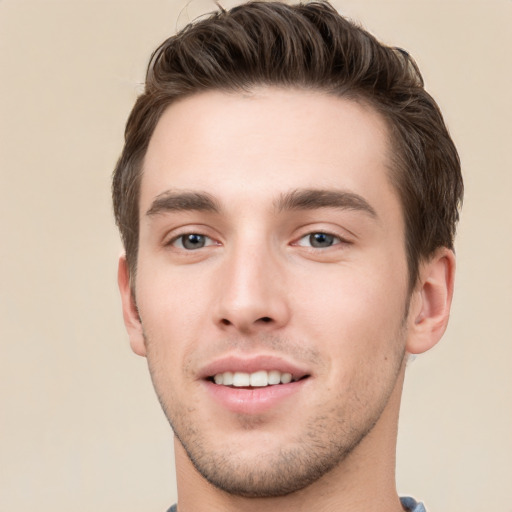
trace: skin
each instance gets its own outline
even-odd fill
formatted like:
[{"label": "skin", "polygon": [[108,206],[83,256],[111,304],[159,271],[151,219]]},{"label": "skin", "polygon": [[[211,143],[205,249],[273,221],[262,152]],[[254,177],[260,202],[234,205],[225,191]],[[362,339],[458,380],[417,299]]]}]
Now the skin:
[{"label": "skin", "polygon": [[[425,352],[439,340],[447,324],[453,286],[454,254],[444,247],[420,266],[420,279],[409,296],[403,217],[399,200],[389,180],[389,144],[385,121],[368,106],[316,92],[260,88],[249,94],[207,92],[176,102],[164,113],[152,137],[144,163],[140,200],[140,237],[137,275],[131,284],[125,257],[120,258],[119,279],[125,321],[133,350],[147,359],[156,392],[175,433],[179,512],[247,510],[329,510],[364,511],[373,508],[386,512],[401,510],[394,482],[396,428],[407,353]],[[294,392],[268,407],[251,409],[251,399],[243,412],[231,410],[213,398],[203,372],[209,365],[230,356],[237,361],[268,355],[306,374]],[[202,234],[191,250],[182,245],[186,234]],[[338,193],[325,200],[319,190]]]}]

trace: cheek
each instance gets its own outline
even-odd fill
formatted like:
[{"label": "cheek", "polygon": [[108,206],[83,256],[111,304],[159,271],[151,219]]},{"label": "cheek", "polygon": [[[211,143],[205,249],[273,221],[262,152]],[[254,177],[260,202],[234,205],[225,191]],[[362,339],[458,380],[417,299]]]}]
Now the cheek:
[{"label": "cheek", "polygon": [[164,315],[168,317],[183,317],[187,322],[189,317],[199,314],[202,305],[207,299],[209,292],[208,274],[203,271],[198,271],[196,267],[186,265],[174,266],[165,261],[165,257],[156,257],[151,260],[147,258],[147,263],[140,266],[137,276],[137,302],[140,309],[144,309],[158,319]]},{"label": "cheek", "polygon": [[206,312],[210,310],[204,281],[199,281],[189,277],[184,272],[171,274],[173,273],[141,268],[138,275],[136,292],[137,304],[142,321],[146,337],[150,344],[150,352],[160,360],[168,360],[178,357],[181,351],[195,339],[199,338],[200,331],[204,329]]},{"label": "cheek", "polygon": [[331,275],[329,280],[324,280],[330,285],[320,287],[313,281],[298,294],[304,298],[300,302],[301,313],[298,317],[304,331],[312,330],[313,341],[320,340],[326,351],[343,360],[351,359],[381,358],[393,348],[401,331],[406,307],[406,282],[399,273],[376,271],[366,273],[355,269],[345,269]]}]

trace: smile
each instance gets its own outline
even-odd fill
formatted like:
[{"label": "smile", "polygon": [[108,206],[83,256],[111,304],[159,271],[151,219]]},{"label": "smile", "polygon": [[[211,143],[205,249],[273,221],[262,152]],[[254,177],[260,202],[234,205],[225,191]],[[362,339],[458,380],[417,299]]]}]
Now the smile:
[{"label": "smile", "polygon": [[285,358],[267,354],[261,354],[242,357],[238,355],[225,355],[211,362],[199,371],[199,380],[209,395],[222,409],[232,413],[246,415],[263,414],[280,406],[290,397],[297,394],[307,386],[314,376],[310,369]]},{"label": "smile", "polygon": [[237,387],[263,387],[284,384],[288,384],[300,379],[294,379],[291,373],[287,372],[282,372],[278,370],[259,370],[251,373],[245,372],[234,372],[228,371],[216,374],[210,379],[218,385]]}]

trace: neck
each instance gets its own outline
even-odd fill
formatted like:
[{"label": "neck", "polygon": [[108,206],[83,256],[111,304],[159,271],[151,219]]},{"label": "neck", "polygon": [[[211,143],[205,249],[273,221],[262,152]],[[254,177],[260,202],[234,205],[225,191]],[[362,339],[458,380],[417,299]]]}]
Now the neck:
[{"label": "neck", "polygon": [[304,489],[284,496],[263,498],[249,498],[231,495],[209,484],[195,469],[179,441],[175,440],[175,450],[178,492],[178,512],[237,512],[242,509],[246,512],[254,512],[264,510],[268,512],[297,512],[315,510],[319,512],[343,511],[348,512],[366,512],[370,510],[378,510],[382,512],[397,512],[402,510],[396,490],[395,477],[395,458],[398,416],[403,380],[404,368],[386,407],[374,427],[351,453],[332,470]]}]

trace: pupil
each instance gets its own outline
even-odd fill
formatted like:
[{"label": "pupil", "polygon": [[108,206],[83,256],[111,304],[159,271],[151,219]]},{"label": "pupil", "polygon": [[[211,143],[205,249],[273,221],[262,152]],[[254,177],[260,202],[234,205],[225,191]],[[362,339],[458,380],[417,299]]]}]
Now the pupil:
[{"label": "pupil", "polygon": [[187,249],[196,249],[204,247],[205,242],[204,237],[203,235],[194,234],[190,234],[183,237],[183,246]]},{"label": "pupil", "polygon": [[310,242],[313,247],[328,247],[332,245],[334,237],[325,233],[317,233],[310,235]]}]

